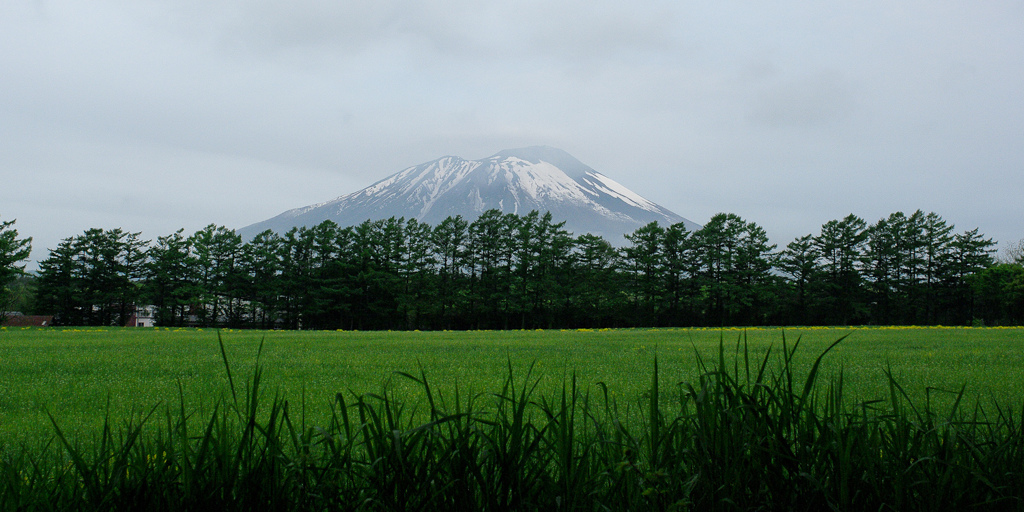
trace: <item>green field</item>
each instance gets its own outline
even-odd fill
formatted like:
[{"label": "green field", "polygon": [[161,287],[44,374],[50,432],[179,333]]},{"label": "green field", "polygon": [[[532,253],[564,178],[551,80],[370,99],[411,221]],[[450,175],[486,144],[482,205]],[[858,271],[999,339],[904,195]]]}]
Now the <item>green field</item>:
[{"label": "green field", "polygon": [[[648,389],[654,358],[658,357],[663,390],[697,377],[696,353],[716,360],[721,339],[730,358],[740,340],[745,338],[750,352],[758,360],[770,346],[778,354],[784,337],[790,345],[801,339],[794,366],[806,370],[826,347],[841,336],[849,336],[823,360],[823,377],[844,370],[845,397],[853,401],[888,397],[887,367],[914,398],[923,400],[928,387],[957,391],[966,384],[967,404],[999,402],[1019,410],[1024,399],[1024,328],[809,328],[726,330],[695,329],[453,332],[298,332],[220,331],[237,385],[241,387],[250,379],[261,340],[264,393],[280,393],[297,408],[304,400],[310,423],[325,421],[331,399],[339,392],[379,392],[389,379],[398,396],[414,403],[422,388],[393,372],[402,371],[418,375],[421,367],[434,387],[450,394],[457,383],[462,393],[499,391],[510,362],[517,377],[524,376],[532,363],[543,395],[560,388],[564,378],[575,373],[582,387],[597,393],[596,383],[604,382],[622,406],[639,407],[641,394]],[[161,403],[177,409],[181,385],[186,407],[201,413],[229,390],[217,331],[194,329],[0,329],[0,443],[46,440],[54,432],[46,412],[55,416],[62,429],[85,440],[102,425],[106,411],[115,422],[149,410]],[[949,393],[927,392],[940,405],[952,399]]]}]

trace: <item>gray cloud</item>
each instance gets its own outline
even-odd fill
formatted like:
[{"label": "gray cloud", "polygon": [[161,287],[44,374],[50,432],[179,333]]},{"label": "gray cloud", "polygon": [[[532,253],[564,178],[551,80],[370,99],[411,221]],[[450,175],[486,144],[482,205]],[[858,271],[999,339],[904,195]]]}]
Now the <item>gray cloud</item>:
[{"label": "gray cloud", "polygon": [[836,72],[819,72],[814,74],[796,79],[773,83],[762,88],[750,108],[748,116],[753,121],[774,127],[796,127],[811,129],[837,124],[847,120],[855,108],[855,101],[850,85]]},{"label": "gray cloud", "polygon": [[933,210],[963,229],[977,227],[1000,241],[1024,238],[1018,194],[1024,187],[1024,104],[1018,91],[1024,90],[1024,9],[1019,2],[867,2],[840,4],[800,1],[747,5],[698,2],[523,1],[506,3],[381,1],[99,1],[86,3],[57,0],[46,2],[11,1],[0,8],[0,179],[19,186],[0,188],[0,218],[10,218],[43,249],[88,227],[123,227],[155,236],[215,223],[238,227],[295,207],[345,194],[408,166],[451,153],[477,159],[506,148],[532,144],[556,145],[642,194],[699,223],[720,211],[734,212],[762,224],[780,245],[853,211],[871,221],[894,211]]}]

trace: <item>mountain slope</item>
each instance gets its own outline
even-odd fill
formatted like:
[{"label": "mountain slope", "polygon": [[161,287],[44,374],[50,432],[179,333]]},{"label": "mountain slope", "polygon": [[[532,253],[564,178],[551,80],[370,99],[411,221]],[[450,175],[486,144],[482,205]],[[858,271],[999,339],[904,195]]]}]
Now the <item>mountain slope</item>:
[{"label": "mountain slope", "polygon": [[471,222],[488,209],[496,208],[508,213],[526,214],[532,210],[550,211],[556,221],[566,220],[566,229],[578,235],[587,232],[600,235],[617,245],[624,242],[622,235],[652,221],[665,225],[684,222],[690,230],[699,229],[698,225],[644,198],[580,162],[566,152],[551,147],[529,147],[500,152],[486,159],[472,160],[449,156],[408,168],[364,189],[326,202],[288,211],[271,219],[242,228],[239,232],[248,239],[267,228],[281,233],[295,226],[312,226],[329,219],[343,226],[356,225],[368,219],[385,219],[391,217],[414,218],[435,226],[447,217],[459,215]]}]

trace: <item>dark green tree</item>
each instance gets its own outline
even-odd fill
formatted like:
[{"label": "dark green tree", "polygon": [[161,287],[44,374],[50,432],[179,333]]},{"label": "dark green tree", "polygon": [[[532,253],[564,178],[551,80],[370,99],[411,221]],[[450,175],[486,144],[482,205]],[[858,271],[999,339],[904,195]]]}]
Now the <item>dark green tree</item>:
[{"label": "dark green tree", "polygon": [[124,325],[134,313],[140,294],[140,281],[143,275],[146,242],[140,239],[140,233],[130,233],[117,228],[111,230],[89,229],[78,239],[76,244],[83,269],[87,303],[92,307],[88,321],[88,325]]},{"label": "dark green tree", "polygon": [[313,298],[309,292],[314,280],[313,233],[305,226],[290,229],[282,236],[279,246],[280,282],[278,287],[279,295],[277,305],[282,325],[289,329],[300,329],[307,326]]},{"label": "dark green tree", "polygon": [[446,218],[433,229],[432,236],[433,248],[437,262],[437,283],[438,319],[441,328],[450,329],[460,326],[457,319],[463,316],[466,310],[467,282],[466,272],[469,267],[469,240],[468,223],[460,216]]},{"label": "dark green tree", "polygon": [[238,327],[243,326],[245,309],[242,304],[245,285],[247,280],[242,263],[242,238],[233,230],[225,227],[211,224],[193,234],[190,239],[196,259],[198,284],[201,290],[196,310],[196,314],[199,324],[206,326],[223,325]]},{"label": "dark green tree", "polygon": [[618,250],[602,237],[591,234],[581,234],[575,240],[568,271],[571,302],[571,312],[565,320],[571,327],[613,327],[621,325],[633,325],[624,322],[628,314],[623,311],[628,303],[626,296],[623,275],[619,270],[620,260]]},{"label": "dark green tree", "polygon": [[986,325],[1024,325],[1024,266],[1016,263],[998,263],[970,276],[969,282],[977,299],[977,308],[976,312]]},{"label": "dark green tree", "polygon": [[18,265],[27,259],[31,252],[31,238],[19,238],[18,231],[14,228],[17,219],[8,221],[0,221],[0,324],[6,321],[5,313],[13,303],[13,293],[8,287],[20,276],[24,274],[25,265]]},{"label": "dark green tree", "polygon": [[366,221],[353,229],[353,261],[357,266],[354,315],[356,322],[354,326],[360,329],[390,329],[403,327],[406,322],[397,318],[398,300],[402,285],[401,272],[403,248],[405,244],[404,219],[392,217],[384,220]]},{"label": "dark green tree", "polygon": [[268,230],[258,234],[250,241],[244,244],[242,250],[242,264],[243,273],[247,278],[243,295],[248,303],[249,309],[248,316],[252,326],[267,329],[277,327],[279,318],[279,304],[283,280],[281,256],[282,250],[282,238],[272,231]]},{"label": "dark green tree", "polygon": [[827,324],[838,325],[846,325],[860,322],[867,318],[867,308],[861,268],[864,247],[868,236],[865,220],[851,214],[842,219],[830,221],[822,226],[820,234],[814,237],[815,248],[821,255],[820,293],[819,302],[822,313],[822,321]]},{"label": "dark green tree", "polygon": [[470,271],[470,279],[468,311],[469,320],[474,328],[501,328],[507,324],[512,280],[512,260],[514,253],[514,243],[510,236],[513,231],[511,219],[499,210],[491,209],[483,213],[468,226],[469,236],[468,240]]},{"label": "dark green tree", "polygon": [[511,225],[517,229],[514,288],[517,299],[513,309],[519,317],[519,328],[555,327],[559,310],[564,314],[571,306],[569,283],[566,273],[560,270],[569,268],[573,242],[572,235],[564,229],[565,221],[555,223],[550,212],[542,214],[532,211]]},{"label": "dark green tree", "polygon": [[527,328],[528,322],[531,326],[538,316],[543,315],[542,306],[544,299],[540,284],[544,274],[540,266],[544,264],[543,259],[545,250],[543,244],[547,243],[538,212],[534,210],[524,216],[515,218],[509,227],[514,229],[514,240],[507,245],[514,253],[509,265],[514,265],[514,269],[509,268],[510,286],[509,311],[515,319],[515,326],[522,329]]},{"label": "dark green tree", "polygon": [[310,276],[312,280],[309,284],[315,292],[315,299],[310,305],[314,308],[316,321],[311,315],[309,326],[324,329],[353,328],[353,300],[357,293],[358,266],[356,262],[358,252],[355,242],[353,229],[349,227],[342,228],[332,221],[328,220],[312,228],[312,244]]},{"label": "dark green tree", "polygon": [[147,258],[145,264],[145,275],[144,296],[148,304],[155,306],[155,320],[158,326],[178,326],[187,325],[192,305],[198,301],[201,294],[197,273],[197,259],[193,253],[191,239],[183,235],[183,230],[179,230],[173,234],[157,238],[156,243],[147,249]]},{"label": "dark green tree", "polygon": [[897,283],[901,261],[898,243],[900,228],[898,224],[893,225],[900,217],[891,216],[880,220],[870,228],[866,242],[866,247],[863,258],[865,275],[867,280],[866,290],[869,297],[871,318],[875,323],[890,324],[894,322],[895,314],[893,306],[897,300]]},{"label": "dark green tree", "polygon": [[949,224],[933,211],[923,216],[922,231],[924,239],[924,247],[921,284],[922,288],[919,298],[916,323],[933,324],[948,322],[948,310],[950,306],[952,261],[951,255],[954,226]]},{"label": "dark green tree", "polygon": [[896,305],[896,323],[905,324],[918,324],[918,316],[923,288],[922,284],[925,264],[925,250],[927,243],[924,233],[924,214],[919,209],[909,216],[905,216],[899,211],[896,215],[900,217],[891,224],[899,229],[896,238],[899,265],[895,282],[897,299]]},{"label": "dark green tree", "polygon": [[631,244],[622,249],[622,264],[630,279],[630,293],[636,318],[640,326],[656,326],[659,313],[659,308],[664,292],[664,270],[665,260],[663,252],[665,245],[665,230],[655,221],[639,228],[625,237]]},{"label": "dark green tree", "polygon": [[732,317],[737,325],[763,325],[772,321],[777,315],[776,298],[778,279],[772,273],[776,258],[774,252],[776,245],[770,243],[766,231],[754,222],[743,221],[737,246],[737,257],[735,261],[735,273],[739,291],[734,302]]},{"label": "dark green tree", "polygon": [[700,297],[703,303],[703,324],[712,326],[726,325],[731,321],[729,311],[733,297],[738,291],[732,275],[739,234],[742,229],[742,221],[737,215],[720,213],[716,215],[693,235],[699,254],[699,275]]},{"label": "dark green tree", "polygon": [[18,311],[29,314],[34,314],[34,307],[38,281],[35,273],[26,272],[13,280],[8,286],[8,311]]},{"label": "dark green tree", "polygon": [[699,317],[696,310],[699,305],[696,299],[699,295],[698,278],[700,265],[693,235],[682,222],[666,227],[662,243],[664,300],[662,316],[664,324],[674,326],[690,326],[699,322]]},{"label": "dark green tree", "polygon": [[993,254],[995,243],[991,238],[984,238],[976,228],[953,236],[950,246],[949,265],[949,274],[951,293],[951,301],[954,306],[951,310],[949,323],[955,325],[968,325],[973,323],[976,319],[983,320],[984,314],[977,308],[977,287],[971,286],[974,276],[993,266],[994,262]]},{"label": "dark green tree", "polygon": [[754,223],[748,223],[735,214],[719,213],[693,235],[699,262],[699,284],[704,305],[704,321],[707,326],[763,324],[769,316],[766,307],[775,288],[775,284],[771,274],[774,245],[769,244],[765,231]]},{"label": "dark green tree", "polygon": [[815,324],[819,321],[813,313],[813,304],[816,299],[815,289],[821,270],[820,261],[820,255],[813,239],[813,235],[808,234],[789,243],[781,253],[777,261],[778,270],[789,279],[788,310],[788,321],[784,323],[802,325]]},{"label": "dark green tree", "polygon": [[898,211],[868,228],[866,248],[863,259],[872,318],[877,322],[901,324],[935,323],[947,315],[946,306],[951,289],[951,247],[953,227],[935,213],[926,214],[919,210],[908,216]]},{"label": "dark green tree", "polygon": [[420,222],[415,219],[408,219],[404,229],[405,233],[399,266],[401,285],[398,298],[399,316],[406,321],[404,328],[413,329],[430,326],[430,318],[437,311],[438,297],[437,288],[438,278],[438,258],[434,251],[434,229],[428,224]]},{"label": "dark green tree", "polygon": [[55,313],[55,320],[66,325],[124,325],[135,312],[141,293],[141,280],[144,276],[145,248],[149,243],[139,239],[140,233],[129,233],[118,228],[113,230],[89,229],[79,236],[64,240],[40,265],[38,304],[38,310]]},{"label": "dark green tree", "polygon": [[38,313],[53,314],[55,323],[65,325],[87,325],[88,306],[84,297],[84,272],[78,257],[78,249],[75,238],[71,237],[61,241],[55,249],[50,250],[48,257],[40,263],[35,309]]}]

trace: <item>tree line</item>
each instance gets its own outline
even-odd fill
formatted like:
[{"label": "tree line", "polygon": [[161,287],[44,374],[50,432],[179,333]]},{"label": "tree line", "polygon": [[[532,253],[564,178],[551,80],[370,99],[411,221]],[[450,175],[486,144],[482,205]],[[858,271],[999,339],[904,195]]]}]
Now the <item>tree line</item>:
[{"label": "tree line", "polygon": [[344,228],[330,221],[280,234],[268,230],[247,241],[231,229],[213,224],[188,236],[182,230],[150,241],[120,229],[91,229],[61,242],[41,264],[36,280],[35,311],[57,315],[55,321],[68,325],[124,325],[140,303],[154,306],[157,325],[309,329],[507,329],[663,326],[911,324],[1019,324],[1024,322],[1024,260],[996,261],[993,241],[974,230],[959,232],[935,213],[894,213],[872,225],[853,215],[825,223],[819,233],[797,238],[779,251],[761,227],[734,214],[720,213],[695,232],[682,225],[648,224],[625,236],[628,244],[620,248],[593,234],[572,235],[548,213],[511,214],[490,209],[472,222],[455,215],[433,226],[413,219],[391,218]]}]

